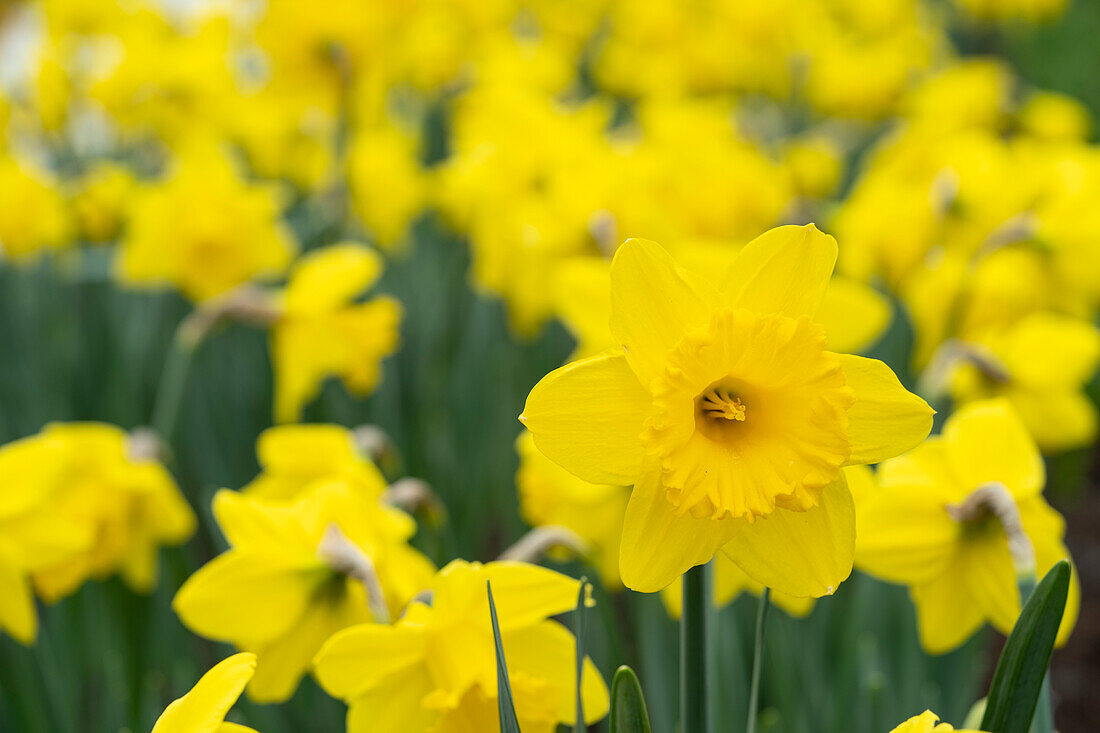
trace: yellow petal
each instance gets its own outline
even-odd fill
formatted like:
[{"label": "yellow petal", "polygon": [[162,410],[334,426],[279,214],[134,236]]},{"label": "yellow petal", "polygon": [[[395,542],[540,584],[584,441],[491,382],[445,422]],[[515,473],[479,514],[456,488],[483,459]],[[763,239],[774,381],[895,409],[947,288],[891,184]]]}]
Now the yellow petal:
[{"label": "yellow petal", "polygon": [[728,296],[733,307],[745,308],[758,313],[781,313],[797,319],[801,315],[814,317],[825,294],[837,257],[837,245],[834,238],[819,231],[813,224],[803,226],[781,226],[769,230],[746,245],[733,262],[722,289]]},{"label": "yellow petal", "polygon": [[294,265],[285,292],[285,303],[288,311],[295,314],[306,314],[333,310],[350,301],[374,284],[382,272],[382,259],[367,246],[351,242],[347,242],[322,248],[302,255]]},{"label": "yellow petal", "polygon": [[590,483],[627,485],[633,483],[640,468],[644,451],[639,436],[651,403],[650,398],[630,369],[623,354],[606,354],[566,365],[545,376],[530,392],[521,419],[531,433],[536,445],[544,454],[567,470]]},{"label": "yellow petal", "polygon": [[236,548],[247,549],[284,557],[307,559],[314,554],[316,539],[307,533],[299,517],[289,507],[266,505],[237,492],[223,488],[216,493],[212,505],[213,512],[219,526],[230,545]]},{"label": "yellow petal", "polygon": [[553,300],[555,312],[578,342],[571,359],[578,359],[593,356],[615,345],[609,326],[611,313],[610,270],[608,262],[602,257],[577,257],[564,261],[558,268],[553,279]]},{"label": "yellow petal", "polygon": [[884,475],[881,487],[873,489],[857,501],[856,564],[861,570],[890,582],[908,584],[928,582],[942,573],[946,564],[952,561],[963,528],[948,516],[944,505],[958,498],[946,494],[936,481],[940,473],[934,469],[944,465],[944,451],[940,442],[930,440],[905,456],[884,463],[880,470]]},{"label": "yellow petal", "polygon": [[842,474],[840,479],[825,487],[819,505],[803,512],[778,509],[750,524],[744,520],[737,520],[740,525],[733,539],[722,547],[723,552],[756,581],[778,592],[798,597],[830,595],[851,574],[855,545],[855,513],[851,495]]},{"label": "yellow petal", "polygon": [[394,626],[374,624],[361,624],[338,632],[325,642],[314,661],[314,673],[320,685],[332,696],[346,700],[354,698],[385,681],[389,678],[420,663],[425,655],[427,638],[422,628],[401,624]]},{"label": "yellow petal", "polygon": [[[568,726],[575,725],[576,653],[576,642],[572,633],[556,621],[542,621],[536,625],[502,634],[502,641],[509,670],[509,676],[524,675],[547,682],[555,688],[559,703],[557,721]],[[603,718],[609,711],[609,693],[602,676],[590,658],[586,657],[582,677],[582,695],[585,722],[591,725]],[[524,712],[517,710],[521,718]]]},{"label": "yellow petal", "polygon": [[1008,334],[1002,356],[1013,379],[1030,387],[1049,387],[1076,388],[1085,383],[1094,373],[1100,360],[1100,330],[1086,321],[1051,313],[1038,313],[1024,319]]},{"label": "yellow petal", "polygon": [[409,671],[396,673],[385,679],[384,683],[351,700],[346,722],[346,733],[407,733],[434,730],[439,717],[439,712],[426,707],[422,702],[436,689],[427,669],[416,667]]},{"label": "yellow petal", "polygon": [[947,563],[945,572],[927,583],[913,586],[911,592],[917,613],[919,637],[923,648],[931,654],[942,654],[957,647],[973,635],[985,620],[981,609],[968,595],[959,591],[969,587],[970,581],[966,573],[967,567],[964,562]]},{"label": "yellow petal", "polygon": [[305,424],[280,426],[267,429],[257,438],[256,449],[260,465],[267,471],[302,475],[311,478],[329,473],[336,467],[363,460],[353,444],[351,432],[343,426],[331,424]]},{"label": "yellow petal", "polygon": [[1011,387],[1005,394],[1040,448],[1044,453],[1054,453],[1088,445],[1095,440],[1098,430],[1098,418],[1096,405],[1083,392],[1060,389],[1031,390]]},{"label": "yellow petal", "polygon": [[665,366],[667,353],[691,329],[708,321],[712,310],[717,305],[718,296],[712,286],[677,265],[666,251],[657,244],[648,240],[630,239],[617,250],[611,267],[611,331],[616,340],[625,348],[627,361],[643,385],[647,385]]},{"label": "yellow petal", "polygon": [[29,645],[35,641],[37,627],[37,619],[32,590],[29,580],[23,572],[0,557],[0,630],[5,631],[22,644]]},{"label": "yellow petal", "polygon": [[258,733],[255,729],[239,724],[228,722],[222,722],[216,729],[216,733]]},{"label": "yellow petal", "polygon": [[194,573],[182,586],[173,601],[173,608],[187,627],[205,637],[234,642],[241,646],[253,647],[278,638],[297,621],[305,609],[318,585],[331,576],[331,572],[320,565],[304,566],[252,552],[230,550],[211,561]]},{"label": "yellow petal", "polygon": [[905,389],[889,366],[880,361],[846,354],[839,354],[848,384],[855,392],[855,402],[848,412],[849,425],[848,429],[851,451],[850,464],[875,463],[898,455],[918,445],[931,431],[934,412],[923,399]]},{"label": "yellow petal", "polygon": [[619,564],[623,582],[628,587],[641,592],[656,592],[667,586],[692,567],[708,562],[738,529],[737,520],[729,519],[718,520],[706,518],[698,519],[689,515],[677,516],[660,483],[660,468],[656,462],[650,462],[643,470],[632,491],[624,522]]},{"label": "yellow petal", "polygon": [[829,284],[816,315],[816,320],[826,328],[827,346],[830,350],[842,353],[860,353],[877,341],[892,320],[893,312],[889,300],[883,295],[869,286],[847,278],[834,277]]},{"label": "yellow petal", "polygon": [[187,694],[171,703],[155,724],[152,733],[213,733],[219,729],[227,712],[236,701],[255,670],[256,656],[249,653],[240,653],[227,658],[208,671]]},{"label": "yellow petal", "polygon": [[1037,447],[1020,419],[1006,399],[972,402],[961,408],[946,421],[942,434],[944,445],[952,470],[962,484],[971,490],[986,482],[996,481],[1004,484],[1018,499],[1035,494],[1041,490],[1045,481],[1045,468]]},{"label": "yellow petal", "polygon": [[[285,634],[271,643],[257,649],[258,657],[256,672],[248,687],[249,699],[262,703],[284,702],[293,694],[302,676],[311,669],[313,660],[327,639],[337,632],[369,619],[369,613],[361,606],[339,595],[342,591],[325,589],[326,596],[315,597]],[[332,582],[342,584],[356,582],[340,578]]]},{"label": "yellow petal", "polygon": [[[483,566],[485,576],[491,583],[501,629],[519,628],[531,625],[549,617],[573,610],[576,606],[580,585],[579,581],[547,568],[520,562],[492,562]],[[484,583],[480,588],[484,598]]]}]

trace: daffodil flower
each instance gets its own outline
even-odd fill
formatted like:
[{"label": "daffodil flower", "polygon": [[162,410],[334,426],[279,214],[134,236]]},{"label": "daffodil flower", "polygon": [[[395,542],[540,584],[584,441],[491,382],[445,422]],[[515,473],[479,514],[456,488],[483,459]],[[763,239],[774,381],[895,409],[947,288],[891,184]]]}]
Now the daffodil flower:
[{"label": "daffodil flower", "polygon": [[975,347],[987,351],[994,368],[990,370],[972,360],[961,360],[950,387],[957,402],[963,404],[979,399],[1002,396],[1009,400],[1042,450],[1051,452],[1084,446],[1095,440],[1097,432],[1097,409],[1082,390],[1100,363],[1100,330],[1086,321],[1052,313],[1041,312],[1030,315],[1011,327],[979,339]]},{"label": "daffodil flower", "polygon": [[893,729],[890,733],[947,733],[953,731],[957,733],[981,733],[981,731],[963,730],[957,730],[947,723],[941,723],[938,716],[929,709],[922,713],[909,719]]},{"label": "daffodil flower", "polygon": [[[574,609],[580,582],[541,567],[516,562],[470,563],[456,559],[439,572],[430,585],[430,594],[413,601],[396,625],[360,625],[340,632],[327,641],[315,660],[315,675],[325,691],[348,702],[347,730],[351,733],[462,733],[498,730],[498,716],[495,650],[485,583],[491,582],[517,715],[523,733],[553,733],[559,724],[575,724],[576,641],[565,627],[548,618]],[[581,677],[585,721],[590,724],[602,718],[609,710],[608,690],[596,667],[586,658]]]},{"label": "daffodil flower", "polygon": [[[38,594],[50,603],[74,592],[89,578],[103,578],[116,572],[136,591],[148,592],[156,582],[159,546],[182,544],[194,531],[196,518],[166,468],[150,456],[142,455],[136,439],[113,425],[98,423],[55,423],[46,426],[39,434],[8,444],[0,452],[0,464],[7,491],[21,494],[11,518],[24,526],[32,517],[49,518],[40,528],[44,533],[29,537],[13,527],[5,543],[13,548],[6,553],[25,558],[14,565],[32,569],[35,588]],[[51,552],[43,548],[60,546],[81,547],[75,552]],[[37,497],[35,511],[28,514],[34,502],[28,497]],[[29,543],[23,552],[15,546],[23,542]],[[62,534],[70,536],[71,542],[62,541]]]},{"label": "daffodil flower", "polygon": [[396,349],[402,312],[400,303],[393,298],[381,296],[362,303],[353,302],[356,297],[376,283],[383,270],[382,259],[367,247],[353,243],[342,243],[306,254],[295,263],[282,296],[281,315],[271,329],[271,344],[275,373],[275,415],[278,422],[296,421],[305,404],[316,396],[326,378],[338,375],[352,392],[369,395],[379,381],[379,362]]},{"label": "daffodil flower", "polygon": [[256,655],[249,653],[239,653],[220,662],[203,675],[190,691],[170,704],[155,723],[151,733],[257,733],[253,729],[242,725],[226,722],[224,718],[251,678],[256,668]]},{"label": "daffodil flower", "polygon": [[376,501],[387,487],[387,482],[377,467],[357,447],[354,432],[338,425],[326,424],[279,425],[264,431],[257,440],[256,449],[261,471],[256,477],[241,489],[242,493],[259,501],[275,503],[291,503],[299,498],[318,482],[342,479],[361,490],[362,495]]},{"label": "daffodil flower", "polygon": [[273,504],[252,500],[226,489],[215,495],[213,510],[231,548],[198,570],[183,584],[172,604],[184,624],[201,636],[230,642],[258,656],[257,671],[247,690],[256,701],[283,701],[291,696],[323,642],[336,631],[360,623],[385,620],[398,614],[413,596],[427,585],[435,569],[428,560],[406,544],[416,529],[414,521],[402,512],[373,502],[346,481],[336,480],[313,487],[293,504]]},{"label": "daffodil flower", "polygon": [[812,320],[826,290],[837,254],[836,241],[811,226],[774,228],[743,248],[719,287],[678,267],[667,253],[652,241],[630,240],[617,251],[611,270],[611,330],[621,347],[551,372],[532,390],[521,418],[541,451],[568,470],[591,483],[633,485],[620,549],[620,572],[627,587],[646,592],[659,591],[692,566],[707,562],[722,548],[749,576],[777,591],[802,597],[830,594],[850,573],[854,544],[854,508],[840,470],[845,465],[879,462],[916,446],[930,431],[933,410],[906,390],[883,362],[826,351],[824,329]]},{"label": "daffodil flower", "polygon": [[[949,417],[940,436],[931,438],[908,454],[883,463],[878,473],[879,487],[861,500],[858,515],[857,567],[887,581],[908,585],[916,608],[921,643],[931,653],[942,653],[958,647],[987,620],[1005,635],[1011,631],[1021,610],[1017,575],[1005,530],[989,512],[961,522],[951,510],[983,486],[997,485],[1017,508],[1021,525],[1034,550],[1035,569],[1040,577],[1058,561],[1070,558],[1063,542],[1064,520],[1041,496],[1046,474],[1040,453],[1022,422],[1005,399],[973,402]],[[1057,642],[1063,644],[1074,626],[1081,597],[1077,573],[1072,574],[1068,599]]]}]

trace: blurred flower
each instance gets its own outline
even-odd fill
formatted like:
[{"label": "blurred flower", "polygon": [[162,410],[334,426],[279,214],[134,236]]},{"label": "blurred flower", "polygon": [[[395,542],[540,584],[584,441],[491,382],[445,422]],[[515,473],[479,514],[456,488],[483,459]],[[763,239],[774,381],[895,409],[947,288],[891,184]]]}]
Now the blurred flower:
[{"label": "blurred flower", "polygon": [[[891,733],[945,733],[957,730],[949,724],[939,722],[939,717],[927,709],[924,713],[909,719],[892,730]],[[959,729],[956,733],[982,733],[979,731],[968,731]]]},{"label": "blurred flower", "polygon": [[[1041,576],[1060,560],[1070,558],[1063,542],[1064,520],[1040,495],[1045,481],[1043,460],[1022,422],[1004,399],[970,403],[948,418],[941,436],[933,437],[907,455],[885,462],[879,469],[879,489],[870,493],[858,508],[857,565],[861,570],[889,581],[908,585],[916,607],[921,643],[931,653],[942,653],[958,647],[987,620],[1005,635],[1011,630],[1021,610],[1017,574],[1003,524],[989,512],[960,522],[952,509],[981,487],[997,483],[1011,497],[1034,552],[1035,571]],[[1079,583],[1074,572],[1057,643],[1064,644],[1075,623],[1080,597]]]},{"label": "blurred flower", "polygon": [[1077,100],[1069,96],[1053,92],[1041,91],[1032,93],[1018,114],[1018,122],[1023,130],[1037,137],[1048,140],[1084,141],[1088,139],[1092,124],[1091,117],[1087,107]]},{"label": "blurred flower", "polygon": [[[75,553],[35,559],[33,577],[37,593],[50,603],[76,591],[89,578],[103,578],[117,571],[132,589],[148,593],[156,582],[158,549],[162,545],[179,545],[193,534],[197,520],[167,470],[145,452],[140,439],[131,437],[115,426],[98,423],[52,423],[38,434],[12,443],[0,450],[8,464],[8,471],[24,478],[20,488],[42,498],[51,521],[62,527],[73,527],[91,539]],[[35,542],[51,543],[50,532]]]},{"label": "blurred flower", "polygon": [[69,560],[88,551],[95,539],[95,528],[54,511],[52,504],[53,491],[65,468],[58,459],[58,447],[54,441],[26,439],[10,443],[0,448],[0,475],[4,476],[0,499],[0,628],[21,643],[30,644],[36,639],[37,623],[32,580],[35,572]]},{"label": "blurred flower", "polygon": [[521,516],[530,526],[558,525],[573,531],[587,544],[590,552],[589,560],[598,571],[603,584],[613,590],[621,589],[618,564],[623,521],[630,492],[628,486],[594,485],[573,475],[543,455],[536,447],[529,433],[524,432],[516,442],[521,463],[516,478],[519,495]]},{"label": "blurred flower", "polygon": [[0,198],[0,255],[11,260],[26,260],[46,250],[61,248],[70,243],[72,231],[68,211],[52,177],[47,171],[17,160],[0,151],[0,189],[5,193]]},{"label": "blurred flower", "polygon": [[214,498],[213,512],[231,548],[195,572],[181,587],[172,604],[184,625],[205,637],[230,642],[257,655],[257,669],[248,689],[251,698],[264,702],[284,701],[291,696],[324,640],[341,629],[364,622],[388,620],[384,616],[397,615],[417,592],[426,586],[435,570],[428,560],[406,544],[417,528],[410,516],[365,497],[347,481],[338,479],[317,484],[293,504],[277,505],[262,503],[228,490],[221,490]]},{"label": "blurred flower", "polygon": [[348,176],[355,211],[369,232],[375,236],[380,246],[388,250],[396,249],[406,235],[413,219],[424,208],[426,201],[426,176],[419,163],[416,141],[390,124],[358,129],[348,155]]},{"label": "blurred flower", "polygon": [[[315,660],[315,673],[323,689],[349,703],[348,733],[495,731],[499,725],[495,650],[485,583],[491,581],[517,717],[524,733],[553,733],[559,724],[570,726],[576,721],[576,654],[574,637],[564,626],[548,618],[575,609],[580,582],[538,566],[512,562],[480,564],[454,560],[438,573],[430,585],[430,603],[415,599],[395,626],[361,625],[340,632],[327,641]],[[586,658],[582,678],[585,721],[591,725],[608,714],[608,689],[594,664]]]},{"label": "blurred flower", "polygon": [[82,238],[91,242],[108,242],[118,238],[124,227],[128,203],[137,185],[132,172],[122,165],[109,161],[103,161],[96,164],[77,181],[71,203],[77,230]]},{"label": "blurred flower", "polygon": [[1084,321],[1049,313],[1035,313],[1003,331],[989,334],[970,347],[977,350],[975,358],[960,358],[951,385],[952,393],[957,403],[965,404],[975,400],[1001,396],[1008,399],[1043,452],[1055,452],[1087,445],[1095,439],[1097,432],[1097,409],[1084,392],[1084,387],[1095,372],[1100,359],[1100,330]]},{"label": "blurred flower", "polygon": [[272,327],[271,346],[275,371],[275,415],[278,422],[296,421],[304,406],[318,394],[324,380],[331,376],[340,377],[349,390],[361,395],[369,394],[379,381],[379,362],[397,348],[402,311],[400,302],[383,295],[362,303],[353,300],[372,286],[382,274],[383,263],[380,257],[365,246],[349,242],[330,246],[304,254],[294,265],[282,295],[281,315]]},{"label": "blurred flower", "polygon": [[217,664],[206,673],[187,694],[171,703],[158,719],[151,733],[257,733],[252,728],[224,722],[224,718],[251,678],[256,667],[256,656],[249,653],[238,653]]},{"label": "blurred flower", "polygon": [[824,295],[836,256],[836,242],[812,226],[774,228],[740,251],[720,290],[676,265],[666,252],[652,242],[631,240],[618,250],[611,270],[612,332],[624,347],[552,371],[531,391],[522,417],[540,451],[589,483],[634,485],[624,526],[619,570],[627,587],[650,592],[661,589],[690,567],[707,562],[721,548],[752,577],[777,591],[805,597],[829,594],[850,574],[853,537],[851,497],[839,471],[844,464],[873,463],[914,447],[930,430],[932,409],[904,389],[885,363],[825,351],[825,330],[811,320]]},{"label": "blurred flower", "polygon": [[172,284],[196,302],[208,299],[257,278],[277,276],[290,264],[296,245],[288,229],[279,219],[280,203],[272,188],[243,180],[225,154],[212,145],[200,143],[180,151],[167,179],[139,190],[133,201],[129,229],[121,244],[118,262],[118,275],[125,283],[143,286]]},{"label": "blurred flower", "polygon": [[387,486],[386,480],[375,465],[357,448],[353,432],[341,426],[324,424],[277,426],[266,430],[258,437],[256,449],[261,469],[261,473],[240,490],[250,499],[271,503],[290,503],[300,498],[319,482],[344,480],[369,500],[378,500]]}]

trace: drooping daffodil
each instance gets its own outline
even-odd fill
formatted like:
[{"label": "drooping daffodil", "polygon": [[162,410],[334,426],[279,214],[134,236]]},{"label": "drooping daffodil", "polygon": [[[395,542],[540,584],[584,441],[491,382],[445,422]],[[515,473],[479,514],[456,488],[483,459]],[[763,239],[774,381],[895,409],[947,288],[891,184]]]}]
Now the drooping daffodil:
[{"label": "drooping daffodil", "polygon": [[430,581],[435,567],[406,543],[415,531],[413,519],[398,510],[370,500],[346,481],[335,480],[311,489],[294,503],[278,505],[252,500],[234,491],[222,490],[214,498],[213,512],[231,548],[195,572],[181,587],[172,605],[186,626],[204,637],[230,642],[257,655],[257,669],[248,689],[251,698],[265,702],[284,701],[294,692],[301,677],[310,670],[312,658],[330,635],[351,625],[391,619]]},{"label": "drooping daffodil", "polygon": [[706,563],[721,549],[757,582],[793,596],[829,595],[850,574],[854,545],[854,507],[840,470],[845,465],[879,462],[914,447],[930,432],[933,412],[924,401],[905,390],[888,366],[879,361],[827,351],[825,329],[813,320],[828,285],[837,255],[836,241],[811,225],[776,227],[745,246],[726,273],[713,273],[710,280],[679,268],[668,253],[652,241],[630,240],[618,249],[611,270],[611,330],[620,347],[565,366],[544,377],[531,392],[521,417],[541,452],[590,483],[633,485],[620,548],[620,573],[626,586],[644,592],[659,591],[692,566]]},{"label": "drooping daffodil", "polygon": [[376,283],[383,270],[383,260],[366,246],[349,242],[329,246],[306,254],[294,264],[281,299],[280,314],[271,329],[271,349],[275,372],[275,416],[278,423],[297,420],[303,407],[318,394],[325,379],[338,376],[352,393],[368,395],[379,381],[381,360],[395,350],[398,342],[402,310],[400,303],[391,297],[379,296],[365,302],[355,302],[357,297]]},{"label": "drooping daffodil", "polygon": [[[495,649],[486,587],[491,584],[517,717],[524,733],[553,733],[560,724],[573,726],[576,716],[576,652],[573,634],[550,617],[575,609],[581,583],[542,567],[516,562],[470,563],[455,559],[436,575],[430,586],[430,599],[417,597],[395,625],[364,624],[344,630],[327,641],[315,660],[315,674],[325,691],[348,702],[347,732],[354,733],[461,733],[499,730]],[[581,684],[585,722],[592,724],[606,715],[609,705],[607,688],[597,668],[586,658]]]},{"label": "drooping daffodil", "polygon": [[[960,507],[977,491],[995,491],[1011,512],[1018,513],[1018,523],[1033,549],[1033,571],[1041,578],[1057,561],[1070,558],[1062,541],[1065,521],[1041,496],[1046,474],[1041,456],[1026,428],[1005,398],[969,403],[948,419],[940,436],[931,438],[908,454],[883,463],[878,472],[878,486],[858,503],[857,567],[887,581],[908,585],[916,608],[920,643],[931,653],[942,653],[958,647],[987,621],[1004,634],[1010,633],[1021,610],[1017,574],[1028,569],[1016,567],[1005,528],[991,506],[970,516],[960,515]],[[1074,571],[1057,643],[1064,644],[1074,625],[1080,601],[1079,581]]]}]

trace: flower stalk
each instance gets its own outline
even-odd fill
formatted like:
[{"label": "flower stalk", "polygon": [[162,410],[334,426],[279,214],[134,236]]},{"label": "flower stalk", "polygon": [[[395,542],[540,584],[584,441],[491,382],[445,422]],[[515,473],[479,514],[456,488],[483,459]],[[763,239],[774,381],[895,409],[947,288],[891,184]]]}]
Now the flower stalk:
[{"label": "flower stalk", "polygon": [[680,701],[682,733],[708,733],[709,680],[707,670],[707,610],[711,582],[708,565],[697,565],[683,574],[683,596],[680,632]]},{"label": "flower stalk", "polygon": [[764,655],[766,619],[770,604],[770,588],[765,587],[759,601],[758,611],[755,628],[754,657],[753,662],[746,728],[746,733],[756,733],[759,707],[759,698],[760,684]]}]

